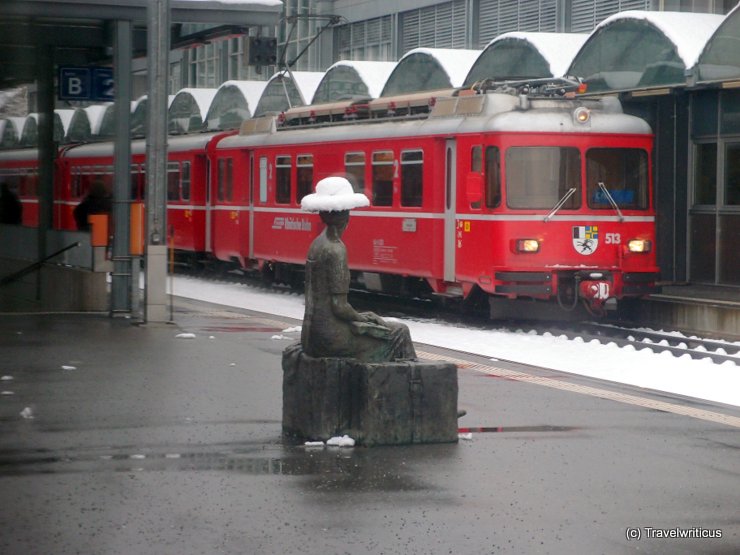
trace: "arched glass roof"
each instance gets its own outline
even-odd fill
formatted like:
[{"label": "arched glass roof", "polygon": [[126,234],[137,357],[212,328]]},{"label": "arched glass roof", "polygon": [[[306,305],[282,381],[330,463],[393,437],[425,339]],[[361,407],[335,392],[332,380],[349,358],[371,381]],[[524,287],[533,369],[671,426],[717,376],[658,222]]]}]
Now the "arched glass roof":
[{"label": "arched glass roof", "polygon": [[206,119],[206,126],[208,130],[226,130],[239,128],[242,122],[252,116],[252,113],[256,108],[267,84],[265,81],[227,81],[220,86],[210,106]]},{"label": "arched glass roof", "polygon": [[686,80],[686,70],[693,66],[705,44],[723,20],[721,15],[675,12],[626,11],[613,15],[602,22],[592,33],[571,64],[568,73],[582,78],[587,82],[589,92],[624,90],[684,84]]},{"label": "arched glass roof", "polygon": [[67,139],[68,132],[75,110],[71,109],[58,109],[54,111],[54,141],[60,143],[64,143]]},{"label": "arched glass roof", "polygon": [[18,132],[16,124],[13,120],[19,118],[9,118],[0,120],[0,146],[3,148],[12,148],[18,146]]},{"label": "arched glass roof", "polygon": [[[115,105],[110,103],[106,108],[103,114],[98,135],[99,138],[112,138],[115,134]],[[131,112],[133,112],[136,106],[136,101],[131,101]]]},{"label": "arched glass roof", "polygon": [[462,86],[465,79],[473,64],[480,54],[479,50],[417,48],[408,52],[402,57],[389,77],[380,96],[384,97],[401,95],[410,93],[453,88]]},{"label": "arched glass roof", "polygon": [[38,141],[38,113],[31,113],[26,117],[20,136],[20,146],[27,147],[35,146]]},{"label": "arched glass roof", "polygon": [[464,82],[464,86],[469,87],[479,81],[486,79],[502,80],[559,77],[564,75],[576,54],[588,38],[588,34],[565,33],[509,32],[498,36],[489,43],[474,63]]},{"label": "arched glass roof", "polygon": [[88,113],[85,109],[81,108],[75,109],[72,117],[70,123],[66,138],[66,142],[86,142],[90,141],[92,134],[91,125]]},{"label": "arched glass roof", "polygon": [[297,71],[288,73],[282,71],[273,75],[268,82],[253,115],[259,116],[269,113],[280,113],[293,107],[307,105],[311,100],[324,74],[323,72],[307,72]]},{"label": "arched glass roof", "polygon": [[191,88],[186,88],[178,91],[171,103],[168,110],[169,122],[169,132],[173,134],[189,133],[203,131],[205,128],[205,122],[208,111],[218,89],[206,88],[201,89]]},{"label": "arched glass roof", "polygon": [[740,78],[740,5],[738,5],[726,16],[723,22],[708,41],[695,67],[695,73],[698,81],[710,81]]},{"label": "arched glass roof", "polygon": [[385,84],[396,65],[396,62],[364,61],[339,61],[329,67],[320,82],[310,104],[317,104],[333,102],[343,100],[352,100],[364,98],[376,98],[380,95]]}]

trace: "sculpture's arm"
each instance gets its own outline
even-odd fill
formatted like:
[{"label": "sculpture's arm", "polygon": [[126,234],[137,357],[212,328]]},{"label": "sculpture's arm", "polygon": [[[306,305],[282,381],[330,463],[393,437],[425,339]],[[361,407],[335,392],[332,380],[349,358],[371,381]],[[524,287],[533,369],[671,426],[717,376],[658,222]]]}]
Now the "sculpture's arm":
[{"label": "sculpture's arm", "polygon": [[359,313],[348,303],[346,294],[331,294],[331,306],[333,314],[340,319],[349,322],[364,322],[371,321],[364,315]]}]

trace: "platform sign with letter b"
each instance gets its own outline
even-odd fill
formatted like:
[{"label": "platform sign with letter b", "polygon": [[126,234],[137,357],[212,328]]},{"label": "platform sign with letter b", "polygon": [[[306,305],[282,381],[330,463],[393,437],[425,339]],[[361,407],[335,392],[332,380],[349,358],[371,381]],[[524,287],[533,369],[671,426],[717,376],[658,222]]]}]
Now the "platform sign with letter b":
[{"label": "platform sign with letter b", "polygon": [[82,101],[86,100],[109,101],[114,101],[114,88],[113,69],[106,67],[82,67],[60,66],[58,73],[59,100],[77,100]]}]

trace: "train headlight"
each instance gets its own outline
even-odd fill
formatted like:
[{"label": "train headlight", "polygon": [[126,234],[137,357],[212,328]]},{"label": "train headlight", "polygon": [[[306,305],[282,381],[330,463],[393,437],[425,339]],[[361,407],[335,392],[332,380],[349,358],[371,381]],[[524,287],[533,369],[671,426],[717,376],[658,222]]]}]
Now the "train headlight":
[{"label": "train headlight", "polygon": [[574,109],[573,115],[574,121],[580,124],[587,124],[590,120],[590,110],[587,108],[582,106]]},{"label": "train headlight", "polygon": [[628,248],[629,252],[634,253],[646,253],[651,251],[652,246],[651,241],[643,239],[633,239],[628,242]]},{"label": "train headlight", "polygon": [[534,239],[520,239],[516,241],[516,252],[523,253],[534,253],[538,252],[540,248],[540,244],[538,240]]}]

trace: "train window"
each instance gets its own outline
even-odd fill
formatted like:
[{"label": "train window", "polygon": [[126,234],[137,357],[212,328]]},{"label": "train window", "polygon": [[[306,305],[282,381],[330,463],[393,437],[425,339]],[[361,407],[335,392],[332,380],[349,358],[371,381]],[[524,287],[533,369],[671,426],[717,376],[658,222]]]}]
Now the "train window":
[{"label": "train window", "polygon": [[379,151],[372,154],[372,180],[373,178],[372,204],[376,206],[392,206],[393,186],[394,160],[392,151]]},{"label": "train window", "polygon": [[356,193],[364,193],[365,187],[365,163],[366,161],[364,152],[353,152],[345,154],[345,171],[347,175],[347,179],[352,183],[353,188]]},{"label": "train window", "polygon": [[180,167],[178,162],[169,162],[167,166],[167,201],[180,201]]},{"label": "train window", "polygon": [[401,205],[416,207],[422,206],[423,176],[423,151],[418,150],[412,151],[403,151],[401,154]]},{"label": "train window", "polygon": [[499,148],[490,146],[486,148],[485,161],[485,204],[487,208],[494,208],[500,206],[501,200],[501,181],[500,158]]},{"label": "train window", "polygon": [[299,204],[304,196],[311,193],[313,188],[313,155],[299,155],[297,158],[297,177],[296,202]]},{"label": "train window", "polygon": [[694,204],[705,205],[715,205],[717,200],[717,142],[712,143],[704,143],[696,144],[695,148],[694,177]]},{"label": "train window", "polygon": [[71,174],[70,190],[70,194],[71,198],[79,198],[81,195],[81,174],[79,168],[75,168]]},{"label": "train window", "polygon": [[[648,189],[648,161],[647,152],[641,149],[621,148],[593,148],[586,152],[587,190],[588,204],[590,208],[599,209],[613,210],[612,199],[620,209],[647,209],[649,200]],[[603,183],[609,195],[604,192],[598,183]]]},{"label": "train window", "polygon": [[191,174],[190,170],[191,168],[191,164],[188,160],[181,163],[181,174],[180,191],[182,200],[189,200],[190,198]]},{"label": "train window", "polygon": [[259,162],[259,187],[260,185],[259,199],[260,203],[267,203],[268,176],[268,159],[265,157],[260,157]]},{"label": "train window", "polygon": [[276,202],[282,204],[286,204],[290,203],[291,191],[291,156],[276,156]]},{"label": "train window", "polygon": [[529,209],[551,209],[568,194],[569,189],[575,188],[575,194],[570,195],[561,208],[566,209],[576,209],[580,207],[581,174],[580,153],[577,148],[569,147],[510,147],[506,153],[506,180],[507,204],[510,208]]},{"label": "train window", "polygon": [[219,201],[233,201],[233,159],[229,158],[223,158],[218,160],[218,182],[217,197]]},{"label": "train window", "polygon": [[[475,172],[483,175],[482,158],[482,146],[474,146],[471,150],[471,160],[470,162],[471,172]],[[477,202],[471,202],[469,206],[473,209],[479,209],[481,206],[481,202],[479,201]]]}]

